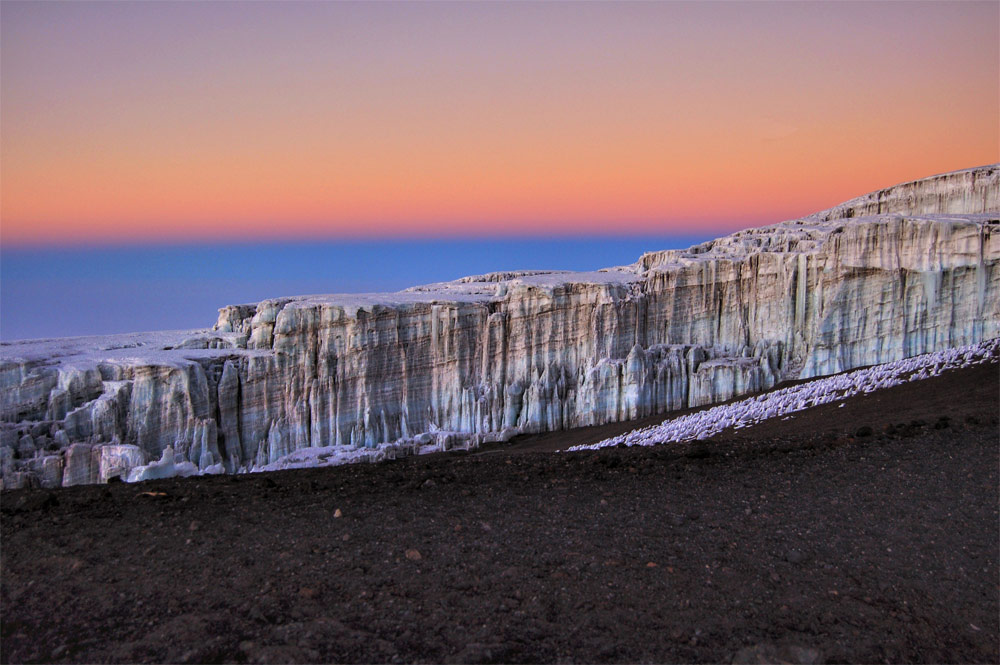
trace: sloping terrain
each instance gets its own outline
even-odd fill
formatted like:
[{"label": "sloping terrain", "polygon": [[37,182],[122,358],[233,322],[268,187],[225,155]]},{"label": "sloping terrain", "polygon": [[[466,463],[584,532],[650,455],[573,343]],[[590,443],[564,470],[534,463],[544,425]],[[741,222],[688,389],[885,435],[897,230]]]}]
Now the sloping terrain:
[{"label": "sloping terrain", "polygon": [[[998,662],[1000,633],[998,587],[998,429],[1000,366],[990,363],[800,412],[792,420],[772,420],[707,442],[550,454],[488,451],[248,476],[208,477],[3,493],[0,657],[3,662],[758,662]],[[558,432],[557,447],[589,442],[581,431]]]}]

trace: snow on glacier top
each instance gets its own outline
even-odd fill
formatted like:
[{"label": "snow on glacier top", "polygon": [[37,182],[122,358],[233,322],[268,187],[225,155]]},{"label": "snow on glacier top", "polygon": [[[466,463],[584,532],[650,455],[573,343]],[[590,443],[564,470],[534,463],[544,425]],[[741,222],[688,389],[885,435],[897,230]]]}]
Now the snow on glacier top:
[{"label": "snow on glacier top", "polygon": [[[0,342],[0,361],[33,363],[44,362],[71,367],[76,363],[86,366],[92,366],[99,362],[168,365],[198,358],[231,355],[236,348],[238,333],[223,333],[207,328],[189,330],[159,331],[59,338],[49,338]],[[205,348],[214,341],[216,348]],[[244,349],[238,349],[242,353],[249,353]]]},{"label": "snow on glacier top", "polygon": [[849,227],[865,224],[906,220],[912,222],[935,222],[984,224],[1000,221],[1000,213],[903,215],[898,213],[862,216],[850,218],[824,219],[820,216],[826,213],[817,213],[803,218],[785,221],[766,226],[749,228],[684,249],[653,251],[643,254],[635,265],[641,270],[668,270],[710,260],[724,259],[741,260],[760,252],[777,252],[791,254],[811,253],[819,250],[827,239]]}]

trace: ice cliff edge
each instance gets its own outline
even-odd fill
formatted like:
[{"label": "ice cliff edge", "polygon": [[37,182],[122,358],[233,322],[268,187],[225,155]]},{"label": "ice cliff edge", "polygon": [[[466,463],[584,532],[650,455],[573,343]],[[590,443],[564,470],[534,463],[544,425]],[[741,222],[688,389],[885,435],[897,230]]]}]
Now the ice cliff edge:
[{"label": "ice cliff edge", "polygon": [[349,457],[369,459],[504,439],[517,432],[552,430],[627,419],[722,400],[771,387],[780,380],[827,374],[1000,337],[1000,164],[939,175],[881,190],[805,218],[740,232],[686,249],[646,253],[635,264],[588,273],[530,271],[483,275],[391,293],[292,297],[222,308],[214,329],[4,343],[0,348],[0,459],[4,487],[102,482],[159,459],[171,447],[179,468],[232,472],[263,467],[303,448],[331,448]]}]

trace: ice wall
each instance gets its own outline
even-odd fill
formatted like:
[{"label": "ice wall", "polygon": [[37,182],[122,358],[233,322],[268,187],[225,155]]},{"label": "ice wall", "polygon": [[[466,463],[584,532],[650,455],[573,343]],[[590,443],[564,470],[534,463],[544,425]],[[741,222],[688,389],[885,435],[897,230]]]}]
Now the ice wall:
[{"label": "ice wall", "polygon": [[232,472],[264,467],[305,448],[371,452],[370,459],[509,438],[511,434],[599,424],[716,402],[769,388],[782,379],[822,375],[1000,337],[1000,168],[990,165],[889,188],[804,219],[739,232],[689,249],[646,253],[636,264],[589,273],[529,271],[483,275],[386,294],[295,297],[222,308],[214,330],[6,343],[0,347],[0,459],[5,487],[100,482],[156,460],[170,447],[178,462]]},{"label": "ice wall", "polygon": [[898,213],[915,215],[930,214],[958,214],[977,213],[1000,210],[1000,164],[951,172],[932,177],[900,184],[853,199],[828,210],[817,213],[812,217],[825,221],[866,216]]}]

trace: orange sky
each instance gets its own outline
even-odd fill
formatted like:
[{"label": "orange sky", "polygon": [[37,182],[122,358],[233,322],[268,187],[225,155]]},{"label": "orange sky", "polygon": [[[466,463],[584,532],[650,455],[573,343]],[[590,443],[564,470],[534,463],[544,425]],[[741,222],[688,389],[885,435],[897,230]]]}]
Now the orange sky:
[{"label": "orange sky", "polygon": [[4,3],[0,4],[0,142],[0,239],[9,244],[392,235],[670,232],[709,228],[726,231],[810,213],[884,185],[1000,160],[1000,7],[999,3],[775,3],[506,4],[386,3]]}]

